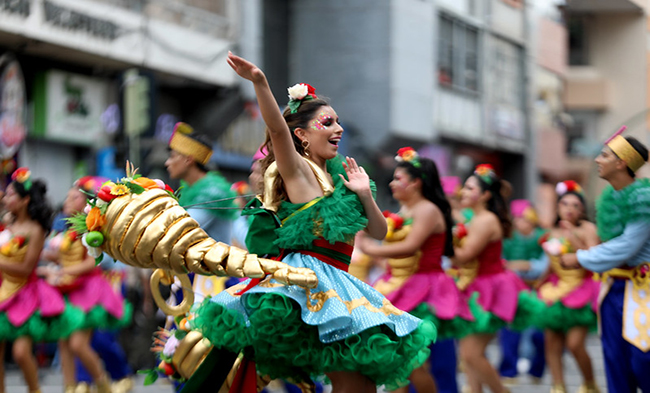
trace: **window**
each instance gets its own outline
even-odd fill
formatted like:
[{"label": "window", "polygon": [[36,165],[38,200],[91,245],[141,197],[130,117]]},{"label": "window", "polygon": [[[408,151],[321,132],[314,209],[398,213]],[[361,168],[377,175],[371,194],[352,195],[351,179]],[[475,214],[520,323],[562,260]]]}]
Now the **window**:
[{"label": "window", "polygon": [[479,70],[478,66],[479,44],[479,33],[477,29],[447,16],[441,16],[439,30],[438,67],[438,80],[441,85],[458,88],[471,91],[479,91]]},{"label": "window", "polygon": [[524,91],[523,68],[524,65],[522,48],[508,41],[493,36],[493,43],[491,65],[492,63],[490,78],[492,82],[491,91],[493,95],[494,103],[503,104],[513,108],[519,108],[523,109],[524,101]]},{"label": "window", "polygon": [[584,16],[572,16],[568,18],[567,23],[569,47],[569,65],[581,66],[582,65],[589,65],[587,42],[587,38],[586,21]]}]

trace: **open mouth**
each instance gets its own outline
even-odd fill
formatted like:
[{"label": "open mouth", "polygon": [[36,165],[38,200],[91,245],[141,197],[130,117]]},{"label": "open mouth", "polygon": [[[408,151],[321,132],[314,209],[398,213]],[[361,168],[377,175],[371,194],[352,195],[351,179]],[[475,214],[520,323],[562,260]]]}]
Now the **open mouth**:
[{"label": "open mouth", "polygon": [[329,143],[335,146],[338,146],[341,138],[339,137],[337,138],[333,138],[328,140]]}]

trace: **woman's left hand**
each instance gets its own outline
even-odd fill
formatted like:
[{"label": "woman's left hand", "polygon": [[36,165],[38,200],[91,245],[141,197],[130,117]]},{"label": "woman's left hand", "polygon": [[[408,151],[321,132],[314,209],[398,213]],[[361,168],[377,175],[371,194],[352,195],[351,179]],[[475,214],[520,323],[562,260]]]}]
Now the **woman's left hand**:
[{"label": "woman's left hand", "polygon": [[348,179],[346,180],[343,175],[339,175],[342,179],[346,187],[358,195],[360,195],[366,192],[370,192],[370,184],[369,177],[362,166],[358,166],[354,158],[346,157],[346,162],[343,163]]}]

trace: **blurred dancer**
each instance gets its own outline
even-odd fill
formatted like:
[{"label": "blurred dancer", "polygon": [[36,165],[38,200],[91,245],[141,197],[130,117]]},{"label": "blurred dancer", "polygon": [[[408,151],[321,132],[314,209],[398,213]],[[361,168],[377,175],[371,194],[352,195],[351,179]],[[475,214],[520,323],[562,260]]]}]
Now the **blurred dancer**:
[{"label": "blurred dancer", "polygon": [[[524,280],[530,287],[534,287],[536,281],[546,270],[548,263],[540,243],[540,238],[547,232],[539,227],[537,213],[528,200],[518,199],[511,202],[511,213],[513,220],[513,232],[511,236],[503,241],[503,256],[507,263],[507,267]],[[531,346],[532,354],[528,373],[538,384],[543,375],[545,365],[543,332],[537,329],[532,328],[520,333],[504,327],[499,334],[499,340],[502,352],[502,358],[499,368],[499,373],[506,384],[515,384],[518,373],[517,367],[520,354],[520,344],[523,337],[524,343]]]},{"label": "blurred dancer", "polygon": [[[74,393],[77,383],[74,358],[78,357],[92,378],[99,393],[111,392],[110,381],[105,371],[101,360],[90,344],[93,330],[97,328],[114,328],[125,325],[130,321],[131,309],[125,303],[120,294],[116,293],[96,263],[95,259],[86,249],[82,242],[93,242],[92,236],[103,236],[98,232],[94,232],[94,226],[101,225],[95,220],[92,209],[84,223],[91,232],[83,239],[79,237],[75,226],[68,226],[65,232],[55,234],[41,254],[41,258],[58,264],[39,268],[38,273],[45,276],[47,281],[56,287],[71,304],[81,309],[84,313],[83,321],[80,327],[71,334],[70,339],[59,340],[59,350],[66,393]],[[69,191],[63,205],[63,213],[70,218],[84,210],[87,204],[87,195],[83,192],[94,193],[101,185],[101,181],[88,176],[77,181]],[[99,208],[94,206],[95,212],[99,213]]]},{"label": "blurred dancer", "polygon": [[545,331],[546,356],[553,382],[551,393],[567,393],[563,373],[562,356],[566,346],[574,357],[584,380],[580,393],[595,393],[599,392],[595,382],[592,364],[585,345],[586,338],[590,329],[595,330],[597,324],[596,313],[599,285],[592,277],[591,273],[584,269],[566,269],[560,265],[560,256],[565,253],[588,248],[598,244],[599,240],[595,225],[586,220],[586,207],[582,189],[575,181],[565,181],[558,184],[556,188],[558,196],[556,225],[551,229],[543,246],[550,261],[549,274],[538,290],[539,297],[550,305],[539,315]]},{"label": "blurred dancer", "polygon": [[[442,267],[442,256],[453,256],[451,208],[444,194],[436,165],[432,160],[420,158],[415,150],[409,147],[398,150],[397,164],[390,187],[394,198],[400,202],[401,208],[397,214],[391,214],[387,217],[389,230],[384,243],[380,245],[366,238],[361,239],[359,246],[363,252],[372,257],[388,257],[389,272],[374,284],[375,288],[397,307],[420,318],[434,321],[440,337],[450,338],[461,337],[470,333],[474,318],[467,303],[456,286],[453,279],[445,273]],[[436,387],[427,367],[423,366],[414,370],[409,379],[418,392],[436,392]],[[448,372],[455,379],[456,364],[446,359]],[[408,391],[404,388],[398,391]]]},{"label": "blurred dancer", "polygon": [[229,244],[231,240],[232,223],[238,216],[238,207],[235,200],[236,194],[231,188],[231,184],[218,172],[208,170],[207,165],[213,152],[211,142],[205,135],[194,133],[192,128],[186,123],[177,123],[169,143],[170,157],[164,162],[171,179],[181,179],[179,203],[186,208],[191,217],[195,219],[211,238]]},{"label": "blurred dancer", "polygon": [[[3,198],[4,207],[11,215],[11,219],[0,236],[0,269],[2,276],[0,287],[0,358],[4,359],[5,341],[14,341],[12,349],[13,359],[21,369],[30,393],[40,392],[37,370],[37,363],[32,353],[33,341],[55,341],[71,334],[74,329],[79,326],[81,312],[65,303],[62,295],[54,288],[36,276],[35,271],[46,235],[50,228],[52,211],[46,200],[46,186],[41,180],[32,180],[30,171],[26,168],[19,168],[14,173]],[[4,363],[2,369],[2,378],[0,391],[4,391]]]},{"label": "blurred dancer", "polygon": [[469,384],[472,392],[481,393],[483,383],[495,393],[507,392],[498,375],[485,356],[485,349],[496,331],[508,324],[514,325],[520,328],[531,324],[538,303],[531,294],[526,292],[527,286],[515,274],[505,269],[502,259],[502,240],[510,234],[512,224],[501,191],[501,181],[496,175],[491,166],[483,164],[477,167],[473,175],[468,178],[461,193],[461,203],[463,207],[472,208],[473,216],[466,229],[466,234],[461,234],[459,227],[455,237],[462,238],[455,250],[454,264],[460,267],[460,277],[457,283],[469,299],[478,294],[478,302],[487,315],[487,322],[476,324],[476,333],[461,339],[459,345],[461,359],[465,365]]},{"label": "blurred dancer", "polygon": [[[635,173],[648,161],[648,149],[635,138],[619,135],[622,129],[606,143],[596,160],[599,176],[610,183],[601,196],[597,204],[598,235],[605,242],[588,250],[580,250],[575,254],[566,254],[561,257],[562,264],[567,267],[581,267],[596,272],[604,272],[600,309],[601,332],[607,377],[608,393],[629,393],[638,391],[650,392],[650,379],[647,374],[650,369],[650,335],[647,330],[650,313],[647,307],[641,307],[647,297],[650,281],[650,181],[646,179],[635,179]],[[633,309],[638,311],[634,313],[626,312]]]}]

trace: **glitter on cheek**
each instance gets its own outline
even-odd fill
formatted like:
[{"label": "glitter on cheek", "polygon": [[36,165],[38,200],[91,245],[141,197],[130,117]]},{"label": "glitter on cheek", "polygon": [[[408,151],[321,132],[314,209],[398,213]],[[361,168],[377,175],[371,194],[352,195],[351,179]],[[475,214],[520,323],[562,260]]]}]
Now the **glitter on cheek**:
[{"label": "glitter on cheek", "polygon": [[328,122],[328,121],[332,122],[332,117],[325,113],[326,112],[321,112],[316,119],[311,122],[310,128],[314,130],[323,130],[327,128],[327,127],[324,123]]}]

